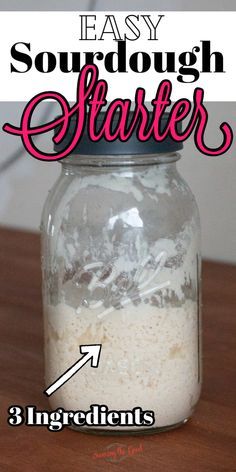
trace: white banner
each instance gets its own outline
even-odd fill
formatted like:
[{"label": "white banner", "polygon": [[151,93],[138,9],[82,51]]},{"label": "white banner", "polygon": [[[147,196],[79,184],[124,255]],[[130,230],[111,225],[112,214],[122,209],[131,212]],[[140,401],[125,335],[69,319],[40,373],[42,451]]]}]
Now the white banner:
[{"label": "white banner", "polygon": [[170,80],[173,86],[172,100],[186,97],[191,100],[195,87],[202,87],[205,92],[205,101],[236,101],[236,73],[235,38],[236,12],[78,12],[0,12],[0,64],[1,78],[0,101],[27,101],[40,92],[55,91],[64,95],[68,101],[76,101],[76,86],[80,69],[90,61],[94,52],[94,63],[99,67],[99,78],[108,81],[107,101],[120,97],[133,100],[136,88],[143,87],[146,91],[146,100],[151,101],[155,96],[158,85],[164,79]]}]

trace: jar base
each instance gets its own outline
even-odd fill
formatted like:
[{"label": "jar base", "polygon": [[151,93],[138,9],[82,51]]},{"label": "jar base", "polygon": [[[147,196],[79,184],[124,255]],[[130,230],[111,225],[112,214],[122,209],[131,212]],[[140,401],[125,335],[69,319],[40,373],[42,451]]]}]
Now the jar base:
[{"label": "jar base", "polygon": [[175,424],[165,426],[161,427],[156,427],[143,429],[129,430],[124,431],[120,430],[109,430],[101,428],[83,428],[70,425],[69,428],[77,432],[81,432],[87,434],[99,435],[104,436],[123,436],[146,435],[152,435],[169,431],[180,427],[185,424],[189,421],[191,417],[189,417]]}]

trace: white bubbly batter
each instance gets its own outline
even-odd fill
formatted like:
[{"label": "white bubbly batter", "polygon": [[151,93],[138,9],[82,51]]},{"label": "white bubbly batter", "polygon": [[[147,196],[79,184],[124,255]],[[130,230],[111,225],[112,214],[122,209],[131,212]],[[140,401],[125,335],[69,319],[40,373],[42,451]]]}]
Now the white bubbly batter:
[{"label": "white bubbly batter", "polygon": [[51,397],[52,407],[62,407],[67,410],[88,410],[91,404],[106,404],[109,409],[126,410],[139,406],[144,410],[153,410],[155,414],[155,427],[162,427],[176,424],[191,415],[192,409],[198,400],[200,392],[200,385],[198,377],[198,326],[197,303],[189,301],[177,308],[160,308],[143,303],[137,306],[131,305],[120,310],[115,310],[102,320],[98,319],[95,312],[84,308],[79,314],[74,309],[67,305],[48,306],[45,312],[46,344],[46,384],[48,385],[54,381],[81,357],[79,346],[83,344],[102,344],[102,350],[98,369],[94,369],[88,364]]}]

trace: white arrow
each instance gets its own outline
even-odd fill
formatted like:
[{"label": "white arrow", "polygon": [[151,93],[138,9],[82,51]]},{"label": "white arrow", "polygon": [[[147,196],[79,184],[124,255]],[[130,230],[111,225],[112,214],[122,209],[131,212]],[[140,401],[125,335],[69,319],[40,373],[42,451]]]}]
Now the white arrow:
[{"label": "white arrow", "polygon": [[43,392],[48,396],[51,395],[70,379],[73,376],[91,359],[91,367],[98,368],[102,344],[95,344],[93,345],[81,345],[80,350],[81,354],[86,354],[81,358],[74,364],[65,372],[52,384]]}]

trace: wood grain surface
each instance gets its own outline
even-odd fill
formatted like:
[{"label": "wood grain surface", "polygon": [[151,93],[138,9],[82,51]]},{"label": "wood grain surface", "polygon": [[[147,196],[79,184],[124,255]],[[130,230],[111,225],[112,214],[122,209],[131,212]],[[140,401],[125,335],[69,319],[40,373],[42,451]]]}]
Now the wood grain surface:
[{"label": "wood grain surface", "polygon": [[7,421],[8,415],[7,410],[10,405],[37,405],[37,409],[48,409],[47,399],[43,393],[43,339],[39,235],[1,228],[0,233],[0,352],[1,364],[0,391],[1,435],[0,472],[45,472],[128,471],[193,472],[236,471],[236,328],[236,266],[207,262],[203,263],[203,279],[204,385],[201,400],[191,421],[177,430],[152,436],[118,437],[92,436],[66,429],[61,432],[51,433],[44,427],[8,426]]}]

